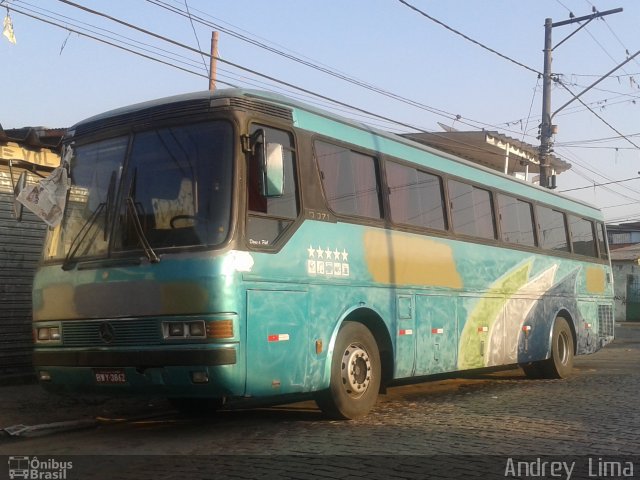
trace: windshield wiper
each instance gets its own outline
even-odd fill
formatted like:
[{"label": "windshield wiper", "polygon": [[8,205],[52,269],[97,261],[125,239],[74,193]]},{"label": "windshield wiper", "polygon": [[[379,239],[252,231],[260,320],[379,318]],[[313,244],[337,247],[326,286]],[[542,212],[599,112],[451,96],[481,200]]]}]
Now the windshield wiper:
[{"label": "windshield wiper", "polygon": [[96,209],[92,214],[85,222],[76,236],[71,243],[69,250],[62,265],[62,270],[69,270],[71,267],[71,263],[80,247],[84,242],[84,240],[95,223],[100,214],[105,209],[105,203],[100,203]]},{"label": "windshield wiper", "polygon": [[156,263],[160,262],[160,258],[158,256],[154,251],[145,235],[136,210],[135,203],[132,197],[128,196],[126,199],[126,205],[128,209],[130,214],[133,218],[134,228],[145,253],[151,263]]}]

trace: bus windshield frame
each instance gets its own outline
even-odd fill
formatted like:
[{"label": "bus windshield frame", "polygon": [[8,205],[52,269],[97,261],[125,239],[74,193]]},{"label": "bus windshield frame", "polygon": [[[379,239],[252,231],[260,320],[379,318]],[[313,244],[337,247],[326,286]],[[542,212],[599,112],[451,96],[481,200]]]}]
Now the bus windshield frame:
[{"label": "bus windshield frame", "polygon": [[74,139],[70,168],[71,188],[62,223],[49,233],[44,252],[44,262],[65,262],[137,255],[142,251],[151,259],[158,252],[220,246],[226,242],[232,223],[233,174],[234,170],[234,128],[231,122],[219,119],[157,127],[105,139],[83,141]]}]

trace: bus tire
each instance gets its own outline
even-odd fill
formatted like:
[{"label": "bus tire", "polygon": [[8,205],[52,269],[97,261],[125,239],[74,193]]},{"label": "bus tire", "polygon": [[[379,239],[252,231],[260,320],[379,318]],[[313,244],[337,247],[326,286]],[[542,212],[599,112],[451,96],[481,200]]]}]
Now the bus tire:
[{"label": "bus tire", "polygon": [[316,402],[326,415],[339,419],[355,419],[366,415],[375,405],[381,382],[381,365],[379,352],[377,344],[371,332],[362,324],[355,322],[345,322],[339,330],[332,357],[330,384],[329,389],[321,392],[316,396]]},{"label": "bus tire", "polygon": [[574,345],[573,336],[567,320],[563,317],[557,317],[553,327],[551,350],[551,357],[543,362],[545,378],[553,378],[557,379],[569,377],[573,368],[574,354]]},{"label": "bus tire", "polygon": [[565,378],[570,375],[573,367],[574,351],[574,345],[572,333],[567,320],[563,317],[557,317],[553,327],[551,349],[551,355],[548,359],[519,365],[524,372],[526,377],[532,379],[558,379]]}]

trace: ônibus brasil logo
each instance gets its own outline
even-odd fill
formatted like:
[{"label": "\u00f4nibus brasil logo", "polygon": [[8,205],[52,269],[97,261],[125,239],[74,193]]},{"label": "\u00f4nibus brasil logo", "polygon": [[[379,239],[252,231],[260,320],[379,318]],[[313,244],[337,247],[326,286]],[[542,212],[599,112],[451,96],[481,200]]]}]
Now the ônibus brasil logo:
[{"label": "\u00f4nibus brasil logo", "polygon": [[10,479],[56,480],[64,480],[68,478],[67,474],[73,467],[72,462],[68,461],[64,462],[49,458],[41,460],[37,457],[19,456],[9,456],[8,462],[9,476]]}]

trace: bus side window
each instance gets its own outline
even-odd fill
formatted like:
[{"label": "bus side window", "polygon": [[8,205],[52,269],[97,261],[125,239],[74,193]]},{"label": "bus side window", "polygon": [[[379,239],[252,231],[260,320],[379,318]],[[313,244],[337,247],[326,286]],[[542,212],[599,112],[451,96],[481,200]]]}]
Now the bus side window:
[{"label": "bus side window", "polygon": [[607,237],[605,227],[603,223],[598,222],[596,225],[598,241],[600,256],[601,259],[608,260],[609,256],[606,239]]},{"label": "bus side window", "polygon": [[543,249],[562,251],[570,251],[564,216],[562,212],[538,205],[536,208],[538,224],[540,235],[540,245]]},{"label": "bus side window", "polygon": [[260,125],[254,124],[251,129],[252,134],[260,129],[264,130],[265,138],[271,143],[283,145],[284,178],[284,192],[282,196],[276,197],[265,197],[262,193],[260,179],[262,174],[259,159],[256,155],[248,155],[248,170],[247,195],[248,207],[247,230],[247,243],[253,247],[268,247],[272,245],[298,216],[298,204],[297,181],[295,162],[295,153],[293,137],[290,132]]},{"label": "bus side window", "polygon": [[597,257],[595,240],[593,230],[593,225],[591,221],[571,215],[569,217],[569,226],[571,234],[574,253],[593,257]]},{"label": "bus side window", "polygon": [[487,239],[496,239],[496,232],[491,195],[489,191],[461,182],[454,180],[449,180],[448,185],[451,208],[452,224],[454,232],[462,234],[474,236]]},{"label": "bus side window", "polygon": [[324,193],[331,210],[339,214],[376,219],[381,219],[382,213],[377,166],[377,161],[374,157],[357,152],[344,147],[320,141],[314,142],[316,160],[320,171]]},{"label": "bus side window", "polygon": [[446,229],[443,189],[441,177],[423,172],[412,167],[402,165],[388,160],[386,164],[387,182],[389,190],[389,201],[392,221],[395,223],[442,230]]},{"label": "bus side window", "polygon": [[523,201],[508,195],[498,194],[498,202],[499,218],[501,229],[501,237],[503,241],[520,245],[535,246],[535,242],[534,227],[531,203]]}]

